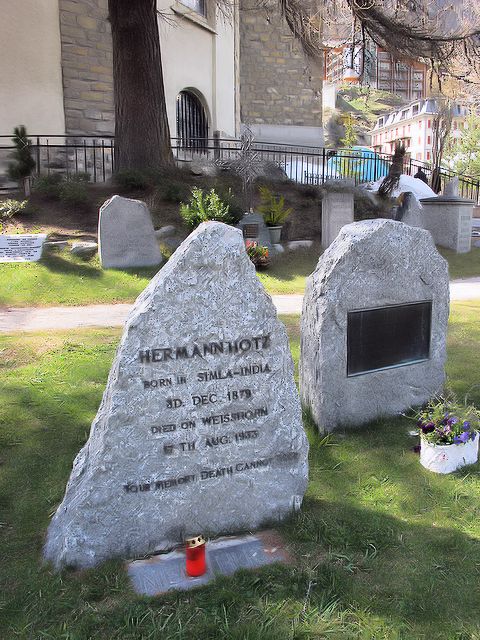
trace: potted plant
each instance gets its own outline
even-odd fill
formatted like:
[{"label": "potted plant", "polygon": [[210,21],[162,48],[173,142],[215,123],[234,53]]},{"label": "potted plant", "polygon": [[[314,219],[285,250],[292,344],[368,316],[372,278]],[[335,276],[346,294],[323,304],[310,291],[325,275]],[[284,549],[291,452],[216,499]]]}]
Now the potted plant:
[{"label": "potted plant", "polygon": [[269,258],[268,248],[264,246],[260,246],[256,241],[247,240],[245,244],[246,250],[248,255],[250,259],[257,269],[264,269],[268,267],[270,263]]},{"label": "potted plant", "polygon": [[258,210],[262,213],[265,223],[269,229],[270,236],[272,244],[276,244],[280,242],[281,231],[283,224],[292,211],[292,208],[285,208],[285,200],[283,196],[276,197],[266,186],[259,187],[261,202]]},{"label": "potted plant", "polygon": [[463,406],[443,399],[429,403],[418,415],[418,424],[420,435],[420,462],[426,468],[436,473],[447,474],[467,465],[476,463],[478,458],[480,418],[480,412],[473,406]]},{"label": "potted plant", "polygon": [[213,188],[205,194],[201,188],[193,187],[190,200],[187,204],[180,202],[180,214],[185,224],[192,229],[193,229],[203,222],[214,221],[222,222],[226,224],[231,224],[234,220],[229,209],[229,204],[222,202],[220,197]]}]

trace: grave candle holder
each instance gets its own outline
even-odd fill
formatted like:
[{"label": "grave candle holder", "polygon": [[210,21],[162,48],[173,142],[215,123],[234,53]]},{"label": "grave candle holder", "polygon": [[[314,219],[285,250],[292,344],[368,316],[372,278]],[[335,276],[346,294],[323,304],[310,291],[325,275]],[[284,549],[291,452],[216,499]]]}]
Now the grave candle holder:
[{"label": "grave candle holder", "polygon": [[198,577],[202,575],[206,572],[206,541],[203,535],[193,537],[185,539],[186,557],[186,572],[189,577]]}]

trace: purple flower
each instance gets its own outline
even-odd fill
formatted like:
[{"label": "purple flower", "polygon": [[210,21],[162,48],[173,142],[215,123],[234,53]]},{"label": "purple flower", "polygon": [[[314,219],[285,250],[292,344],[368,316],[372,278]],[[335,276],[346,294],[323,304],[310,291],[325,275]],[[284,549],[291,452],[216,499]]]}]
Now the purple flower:
[{"label": "purple flower", "polygon": [[430,433],[434,431],[435,429],[435,424],[432,422],[430,422],[426,424],[422,424],[421,428],[423,433]]},{"label": "purple flower", "polygon": [[454,417],[449,418],[447,422],[448,425],[451,426],[455,424],[459,421],[457,417],[453,416]]},{"label": "purple flower", "polygon": [[464,432],[458,436],[455,436],[454,438],[454,442],[455,444],[466,443],[470,437],[470,435],[468,432]]},{"label": "purple flower", "polygon": [[469,421],[464,421],[463,425],[463,429],[464,431],[468,431],[470,429],[470,425],[471,426]]}]

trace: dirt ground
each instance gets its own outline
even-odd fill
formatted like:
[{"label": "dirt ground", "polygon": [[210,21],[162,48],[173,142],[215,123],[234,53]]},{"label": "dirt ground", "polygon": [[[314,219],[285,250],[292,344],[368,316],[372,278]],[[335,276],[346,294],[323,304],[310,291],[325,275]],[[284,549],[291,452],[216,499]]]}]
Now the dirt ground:
[{"label": "dirt ground", "polygon": [[[27,210],[9,221],[3,223],[3,233],[23,233],[43,231],[52,234],[52,239],[96,239],[99,207],[109,198],[116,194],[145,201],[151,212],[155,228],[171,224],[175,225],[179,236],[187,236],[188,230],[183,224],[179,212],[179,202],[188,200],[190,190],[194,186],[206,189],[214,188],[221,194],[230,191],[233,195],[236,207],[242,207],[242,187],[240,181],[234,176],[224,173],[216,177],[198,176],[179,170],[174,175],[161,178],[156,185],[145,189],[122,189],[112,183],[88,184],[88,201],[83,205],[69,206],[51,198],[46,198],[33,191],[28,203]],[[259,203],[258,184],[265,184],[276,194],[285,196],[285,206],[294,210],[284,225],[282,233],[282,241],[310,239],[319,241],[321,234],[321,209],[322,187],[300,185],[287,181],[273,181],[259,178],[254,188],[254,208]],[[0,200],[7,197],[23,200],[23,195],[19,193],[0,196]]]}]

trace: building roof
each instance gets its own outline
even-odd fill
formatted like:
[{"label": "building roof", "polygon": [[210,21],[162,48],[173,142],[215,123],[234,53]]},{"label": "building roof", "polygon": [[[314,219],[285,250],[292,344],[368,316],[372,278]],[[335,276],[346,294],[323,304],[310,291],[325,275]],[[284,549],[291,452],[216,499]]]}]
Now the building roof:
[{"label": "building roof", "polygon": [[[428,98],[423,100],[416,100],[406,105],[379,117],[378,118],[373,131],[410,120],[419,116],[430,115],[436,115],[438,112],[438,102],[433,98]],[[453,107],[453,117],[465,117],[468,113],[468,109],[456,103]]]}]

